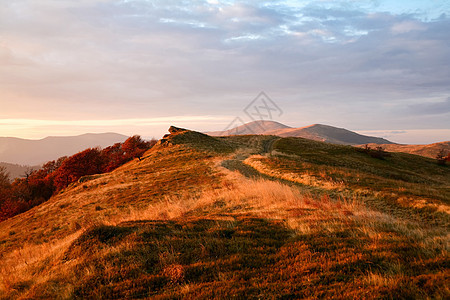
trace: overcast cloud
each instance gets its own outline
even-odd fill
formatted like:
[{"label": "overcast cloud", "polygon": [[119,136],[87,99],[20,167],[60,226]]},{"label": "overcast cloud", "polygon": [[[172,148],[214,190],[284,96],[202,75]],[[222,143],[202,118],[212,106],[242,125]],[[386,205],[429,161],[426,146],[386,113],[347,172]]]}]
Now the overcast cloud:
[{"label": "overcast cloud", "polygon": [[[265,91],[285,112],[278,121],[294,126],[323,123],[355,130],[450,129],[450,6],[447,1],[207,1],[81,0],[37,1],[2,1],[0,8],[0,119],[28,120],[20,127],[0,125],[0,136],[12,135],[34,137],[68,133],[50,122],[62,121],[109,120],[105,126],[92,126],[90,131],[105,130],[128,134],[138,133],[147,136],[157,136],[172,123],[201,130],[221,130],[261,91]],[[115,126],[111,120],[148,119],[143,124]],[[32,120],[48,121],[46,127],[32,126]],[[72,127],[73,132],[84,133],[87,127]],[[167,126],[150,119],[167,120]]]}]

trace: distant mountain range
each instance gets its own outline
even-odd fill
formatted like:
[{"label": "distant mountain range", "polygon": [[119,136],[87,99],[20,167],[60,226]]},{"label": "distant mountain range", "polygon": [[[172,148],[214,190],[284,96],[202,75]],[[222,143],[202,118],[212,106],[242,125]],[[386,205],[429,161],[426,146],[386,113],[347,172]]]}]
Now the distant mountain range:
[{"label": "distant mountain range", "polygon": [[373,143],[374,144],[393,144],[392,142],[382,138],[363,135],[357,133],[343,128],[339,128],[327,125],[317,124],[303,127],[293,128],[274,121],[263,121],[262,120],[248,123],[241,126],[224,131],[208,132],[207,134],[214,136],[242,135],[251,134],[275,135],[282,137],[299,137],[336,144],[356,145]]},{"label": "distant mountain range", "polygon": [[94,147],[106,147],[118,142],[122,142],[126,140],[127,136],[115,133],[109,133],[91,134],[90,133],[77,136],[55,137],[48,137],[38,140],[32,140],[9,137],[0,137],[0,162],[30,166],[40,165],[48,161],[53,160],[66,155],[72,155],[87,148]]},{"label": "distant mountain range", "polygon": [[[55,137],[49,137],[38,140],[31,140],[8,137],[0,137],[0,165],[5,167],[10,174],[11,179],[21,176],[32,168],[37,168],[45,162],[64,156],[69,156],[90,147],[99,147],[103,148],[126,140],[127,136],[115,133],[103,133],[99,134],[85,134],[77,136]],[[210,136],[219,136],[256,134],[261,135],[274,135],[282,137],[300,137],[318,141],[322,141],[337,144],[360,146],[367,144],[371,147],[381,146],[386,150],[392,152],[402,152],[434,158],[441,149],[450,154],[450,141],[424,145],[405,145],[397,144],[383,138],[364,135],[342,128],[319,124],[295,128],[273,121],[255,121],[224,131],[206,132]]]},{"label": "distant mountain range", "polygon": [[427,145],[411,145],[397,144],[383,138],[363,135],[357,133],[343,128],[339,128],[327,125],[317,124],[303,127],[293,128],[275,121],[263,121],[262,120],[252,122],[224,131],[207,132],[208,135],[215,136],[244,135],[250,134],[265,135],[273,135],[283,137],[299,137],[336,144],[342,144],[362,147],[367,145],[373,148],[380,146],[390,152],[400,152],[424,156],[426,157],[435,158],[438,152],[442,150],[446,153],[450,153],[450,141],[435,143]]}]

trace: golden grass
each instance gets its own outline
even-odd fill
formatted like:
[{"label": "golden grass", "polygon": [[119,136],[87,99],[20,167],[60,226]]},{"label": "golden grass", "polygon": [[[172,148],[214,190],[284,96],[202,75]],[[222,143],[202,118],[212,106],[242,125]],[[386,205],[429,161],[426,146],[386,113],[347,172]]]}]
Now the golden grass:
[{"label": "golden grass", "polygon": [[[150,204],[170,196],[191,195],[218,184],[221,180],[214,174],[212,158],[204,154],[177,146],[156,151],[150,150],[142,161],[132,161],[110,173],[99,176],[95,179],[85,182],[72,185],[45,203],[30,210],[20,215],[0,223],[0,254],[14,250],[14,248],[22,246],[24,242],[39,244],[47,241],[60,239],[81,229],[106,220],[121,216],[127,208],[138,210],[146,207]],[[197,161],[194,165],[191,161]]]},{"label": "golden grass", "polygon": [[[291,155],[287,158],[283,156],[269,156],[253,155],[244,160],[244,163],[261,173],[274,178],[303,185],[309,188],[315,186],[317,192],[347,198],[355,198],[359,201],[368,204],[374,209],[408,220],[427,223],[431,226],[438,226],[442,228],[446,228],[450,219],[450,205],[445,196],[448,192],[448,179],[444,179],[440,173],[433,177],[421,176],[413,173],[406,175],[408,180],[401,178],[397,179],[392,175],[385,176],[375,175],[380,170],[371,171],[370,165],[363,167],[367,170],[356,169],[352,170],[345,167],[335,167],[324,164],[316,165],[301,160],[300,156]],[[386,165],[393,169],[392,174],[406,167],[397,162],[391,164],[389,161]],[[351,165],[352,161],[350,157],[345,163]],[[446,170],[438,170],[443,174]]]},{"label": "golden grass", "polygon": [[[237,173],[229,172],[225,178],[223,188],[209,189],[196,196],[168,196],[156,203],[151,203],[146,209],[137,209],[131,206],[120,216],[98,220],[104,224],[116,226],[123,223],[150,220],[192,219],[204,216],[218,220],[228,220],[234,223],[235,217],[244,214],[281,221],[298,236],[312,236],[325,234],[331,237],[345,231],[349,232],[357,239],[363,236],[367,238],[367,249],[371,251],[382,251],[386,244],[385,230],[387,226],[396,234],[416,240],[424,252],[434,248],[432,257],[447,255],[449,236],[432,234],[416,225],[405,223],[385,214],[371,210],[354,200],[332,199],[326,196],[319,198],[303,193],[297,188],[289,187],[278,182],[263,180],[251,180],[243,178]],[[81,260],[62,261],[62,256],[82,232],[79,231],[56,243],[47,243],[39,245],[25,245],[22,249],[13,251],[2,258],[2,268],[0,274],[1,289],[11,295],[12,289],[19,293],[21,288],[26,289],[26,285],[38,286],[52,280],[56,276],[65,278],[76,285],[77,266],[81,265],[83,261],[92,257],[86,257]],[[387,273],[370,272],[363,276],[361,282],[369,286],[391,289],[403,278],[398,263],[394,261]],[[185,273],[184,266],[178,262],[176,253],[169,249],[158,256],[162,267],[162,275],[167,277],[171,283],[177,285],[183,283]],[[340,253],[336,261],[319,256],[321,267],[325,270],[333,270],[334,265],[356,263],[366,256],[362,253]],[[93,257],[105,257],[125,251],[131,251],[135,248],[132,242],[128,242],[98,250]],[[116,269],[105,260],[103,267],[104,276],[113,278]],[[83,273],[86,278],[93,276],[99,271],[86,266]],[[65,288],[60,287],[58,291],[70,294],[72,284],[66,284]],[[38,278],[34,275],[37,270],[41,270]],[[182,290],[189,292],[187,284]],[[389,256],[389,249],[384,255]]]},{"label": "golden grass", "polygon": [[257,170],[259,172],[266,175],[297,183],[310,186],[319,187],[329,190],[342,190],[345,188],[345,184],[341,181],[324,180],[323,178],[326,177],[324,173],[320,173],[319,176],[306,170],[300,174],[291,172],[282,172],[269,167],[264,163],[264,160],[269,159],[265,156],[259,155],[253,155],[242,161],[246,164]]},{"label": "golden grass", "polygon": [[363,282],[368,285],[371,285],[379,287],[389,288],[391,289],[396,287],[401,279],[403,278],[398,278],[398,276],[396,276],[381,274],[372,272],[368,272],[370,273],[364,278]]},{"label": "golden grass", "polygon": [[[80,230],[70,235],[55,242],[45,243],[39,245],[29,244],[24,244],[21,248],[16,249],[9,253],[3,255],[0,260],[0,297],[7,295],[15,297],[23,290],[26,290],[32,286],[44,283],[56,276],[66,276],[67,264],[63,269],[55,268],[52,266],[62,259],[69,246],[84,232]],[[65,298],[64,293],[60,293],[61,298]],[[68,296],[71,291],[66,291]],[[48,271],[50,268],[51,272]]]},{"label": "golden grass", "polygon": [[[114,297],[209,298],[224,298],[231,293],[243,298],[254,297],[327,298],[331,297],[346,298],[446,298],[450,293],[447,286],[450,236],[445,227],[431,227],[369,207],[365,202],[372,198],[378,201],[376,194],[366,190],[350,193],[341,182],[329,181],[329,172],[302,177],[293,172],[287,175],[264,164],[265,157],[253,156],[245,161],[263,174],[321,188],[324,193],[313,193],[301,186],[288,186],[278,181],[249,179],[219,166],[222,158],[212,157],[176,146],[150,153],[142,162],[134,161],[114,172],[74,186],[23,216],[14,218],[3,224],[0,239],[4,241],[0,259],[0,298],[70,298],[79,297],[102,298]],[[249,155],[246,149],[241,156]]]}]

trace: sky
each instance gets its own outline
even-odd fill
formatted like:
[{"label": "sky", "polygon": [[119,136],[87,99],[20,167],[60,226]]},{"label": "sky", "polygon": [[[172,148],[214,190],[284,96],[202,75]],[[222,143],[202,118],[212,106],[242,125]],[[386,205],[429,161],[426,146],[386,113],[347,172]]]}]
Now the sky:
[{"label": "sky", "polygon": [[0,0],[0,135],[37,139],[49,136],[82,134],[88,132],[113,132],[159,138],[173,125],[201,131],[224,130],[237,118],[245,123],[254,118],[244,110],[263,91],[280,110],[269,118],[293,127],[320,123],[387,138],[398,143],[427,143],[450,140],[450,2],[446,0],[404,0],[230,1],[199,0],[195,1],[97,0]]}]

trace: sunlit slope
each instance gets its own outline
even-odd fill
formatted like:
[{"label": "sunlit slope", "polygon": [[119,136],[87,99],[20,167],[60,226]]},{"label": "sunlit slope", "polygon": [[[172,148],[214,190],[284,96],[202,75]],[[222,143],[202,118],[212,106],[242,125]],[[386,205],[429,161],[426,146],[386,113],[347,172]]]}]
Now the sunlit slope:
[{"label": "sunlit slope", "polygon": [[84,178],[44,204],[0,224],[0,298],[103,298],[112,299],[135,298],[175,299],[180,298],[197,299],[316,298],[449,298],[448,214],[449,168],[435,165],[433,160],[405,154],[394,154],[384,160],[375,159],[349,146],[339,146],[297,138],[281,138],[273,136],[238,136],[215,138],[194,132],[171,127],[171,134],[162,140],[140,160],[135,160],[108,174]]},{"label": "sunlit slope", "polygon": [[156,201],[160,201],[167,196],[198,192],[219,182],[212,167],[211,158],[193,149],[186,149],[181,146],[175,146],[168,148],[162,148],[150,150],[141,161],[135,160],[110,173],[105,174],[82,177],[79,183],[73,184],[43,204],[15,217],[0,223],[0,249],[8,249],[24,242],[39,243],[62,237],[95,223],[125,214],[134,209],[138,210]]}]

